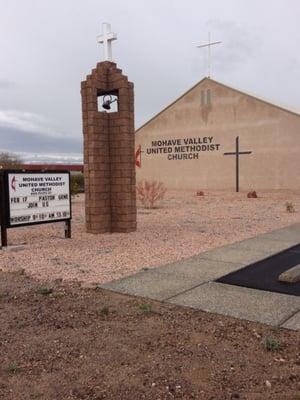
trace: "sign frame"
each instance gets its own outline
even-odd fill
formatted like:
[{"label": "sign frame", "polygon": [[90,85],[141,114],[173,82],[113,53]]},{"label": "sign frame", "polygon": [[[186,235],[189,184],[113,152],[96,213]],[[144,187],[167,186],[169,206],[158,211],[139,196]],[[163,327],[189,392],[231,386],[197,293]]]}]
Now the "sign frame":
[{"label": "sign frame", "polygon": [[[61,222],[65,222],[65,238],[71,238],[71,225],[72,213],[71,190],[71,184],[70,171],[64,170],[35,170],[13,169],[4,169],[0,171],[0,212],[1,234],[1,240],[2,246],[7,246],[7,234],[6,230],[10,228],[16,228],[20,227],[38,225],[50,223]],[[27,175],[36,174],[45,174],[49,175],[62,174],[68,174],[69,190],[69,202],[70,216],[67,218],[63,218],[40,221],[29,222],[19,223],[15,225],[10,223],[10,216],[11,214],[9,196],[9,180],[8,178],[9,174],[29,174]]]}]

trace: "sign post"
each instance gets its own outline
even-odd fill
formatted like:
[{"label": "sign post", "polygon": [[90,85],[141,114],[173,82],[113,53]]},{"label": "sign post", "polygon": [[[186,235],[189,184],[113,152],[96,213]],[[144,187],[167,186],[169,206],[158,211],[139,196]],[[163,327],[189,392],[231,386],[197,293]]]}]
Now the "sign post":
[{"label": "sign post", "polygon": [[67,171],[53,171],[49,172],[41,171],[3,170],[1,176],[1,240],[2,246],[7,246],[7,228],[63,221],[65,222],[65,238],[71,238],[71,204],[70,181],[70,173]]},{"label": "sign post", "polygon": [[7,246],[7,230],[5,222],[5,201],[4,197],[5,187],[4,178],[4,174],[1,174],[0,179],[0,205],[1,209],[0,212],[1,232],[1,247]]},{"label": "sign post", "polygon": [[71,238],[71,221],[69,220],[68,219],[65,223],[65,238]]}]

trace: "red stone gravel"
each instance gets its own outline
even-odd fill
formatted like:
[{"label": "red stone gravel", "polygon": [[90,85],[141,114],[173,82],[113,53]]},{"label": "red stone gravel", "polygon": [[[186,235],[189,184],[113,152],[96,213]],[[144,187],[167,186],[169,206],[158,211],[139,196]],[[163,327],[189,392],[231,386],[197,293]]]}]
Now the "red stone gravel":
[{"label": "red stone gravel", "polygon": [[[159,208],[151,210],[138,207],[138,232],[126,234],[105,234],[95,235],[86,233],[84,223],[84,195],[77,196],[73,201],[72,239],[64,239],[63,223],[59,223],[12,229],[8,231],[9,245],[19,246],[0,253],[0,268],[5,271],[23,267],[28,274],[42,280],[51,280],[61,278],[66,281],[105,282],[132,274],[145,267],[151,268],[188,257],[216,247],[235,242],[295,223],[300,222],[300,191],[278,191],[259,193],[257,199],[247,198],[247,193],[231,193],[218,191],[206,192],[204,196],[196,196],[196,192],[168,192]],[[296,213],[287,213],[285,205],[287,201],[292,202],[295,208]]]}]

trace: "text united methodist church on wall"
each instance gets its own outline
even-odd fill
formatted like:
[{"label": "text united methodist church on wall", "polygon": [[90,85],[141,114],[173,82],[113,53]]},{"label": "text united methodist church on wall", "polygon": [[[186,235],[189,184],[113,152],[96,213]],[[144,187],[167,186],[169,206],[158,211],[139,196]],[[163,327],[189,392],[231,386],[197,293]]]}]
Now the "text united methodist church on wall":
[{"label": "text united methodist church on wall", "polygon": [[220,149],[220,144],[213,143],[213,136],[209,137],[197,138],[187,138],[171,139],[152,141],[150,147],[146,149],[146,154],[150,155],[153,154],[158,154],[167,153],[167,160],[174,160],[198,159],[200,151],[212,151]]},{"label": "text united methodist church on wall", "polygon": [[136,131],[136,153],[137,179],[157,180],[163,182],[169,189],[216,189],[235,190],[236,185],[237,163],[238,169],[240,190],[300,189],[300,114],[245,93],[205,77],[195,86]]}]

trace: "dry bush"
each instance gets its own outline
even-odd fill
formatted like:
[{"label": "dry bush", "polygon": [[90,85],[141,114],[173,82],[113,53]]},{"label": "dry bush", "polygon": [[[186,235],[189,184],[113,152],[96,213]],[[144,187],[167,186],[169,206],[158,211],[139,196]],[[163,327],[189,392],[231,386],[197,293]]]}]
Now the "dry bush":
[{"label": "dry bush", "polygon": [[71,194],[74,196],[79,193],[83,193],[84,191],[84,176],[82,173],[78,174],[77,173],[75,174],[71,174]]},{"label": "dry bush", "polygon": [[0,168],[3,169],[20,169],[22,166],[23,162],[22,158],[18,155],[13,153],[5,152],[0,152]]},{"label": "dry bush", "polygon": [[289,213],[293,213],[295,212],[295,208],[292,202],[286,202],[285,207],[286,205],[286,211]]},{"label": "dry bush", "polygon": [[137,198],[145,208],[152,209],[157,207],[159,202],[164,198],[166,192],[166,188],[162,182],[143,180],[145,181],[138,182],[136,187],[137,197]]}]

